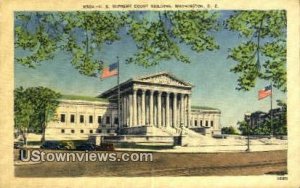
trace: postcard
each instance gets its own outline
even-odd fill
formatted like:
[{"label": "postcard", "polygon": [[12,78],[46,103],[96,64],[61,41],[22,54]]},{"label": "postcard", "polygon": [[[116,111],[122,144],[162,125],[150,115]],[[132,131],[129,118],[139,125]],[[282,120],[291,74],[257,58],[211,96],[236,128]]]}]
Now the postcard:
[{"label": "postcard", "polygon": [[222,187],[299,187],[299,145],[299,70],[299,2],[295,1],[209,1],[116,1],[112,2],[96,1],[53,1],[49,2],[25,1],[3,1],[1,8],[1,126],[2,153],[1,162],[1,184],[6,187],[93,187],[97,186],[110,187]]}]

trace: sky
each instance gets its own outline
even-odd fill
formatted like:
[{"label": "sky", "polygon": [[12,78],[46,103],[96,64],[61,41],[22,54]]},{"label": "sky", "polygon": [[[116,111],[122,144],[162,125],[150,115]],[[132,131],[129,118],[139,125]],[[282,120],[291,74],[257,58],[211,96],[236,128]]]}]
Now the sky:
[{"label": "sky", "polygon": [[[244,114],[248,112],[253,112],[258,110],[267,111],[270,109],[270,99],[257,100],[258,91],[270,83],[263,80],[258,80],[255,88],[250,91],[245,92],[236,90],[238,75],[228,71],[237,63],[227,58],[229,49],[238,45],[243,39],[239,37],[237,33],[226,30],[220,30],[212,34],[221,48],[212,52],[207,51],[202,53],[197,53],[191,50],[188,46],[180,45],[182,52],[190,58],[191,64],[185,64],[175,60],[163,61],[157,66],[146,68],[133,64],[125,64],[125,60],[135,52],[136,48],[131,38],[127,37],[115,42],[111,45],[105,45],[102,51],[98,55],[107,64],[113,63],[117,61],[117,56],[119,56],[120,62],[120,81],[122,82],[135,77],[157,73],[163,71],[169,72],[175,75],[180,79],[191,83],[195,86],[192,90],[192,105],[207,106],[217,108],[221,110],[221,123],[222,127],[231,126],[237,127],[237,122],[243,120]],[[70,61],[71,57],[63,52],[58,52],[53,60],[49,60],[42,63],[34,69],[28,68],[16,63],[14,68],[15,74],[15,87],[23,86],[24,88],[31,87],[42,86],[50,88],[63,94],[90,96],[96,96],[117,84],[117,76],[102,80],[82,75],[71,65]],[[286,94],[274,88],[273,89],[273,106],[276,106],[276,99],[286,100]],[[230,14],[229,10],[220,12],[223,19],[227,18]],[[19,57],[23,55],[22,50],[16,49],[15,56]]]}]

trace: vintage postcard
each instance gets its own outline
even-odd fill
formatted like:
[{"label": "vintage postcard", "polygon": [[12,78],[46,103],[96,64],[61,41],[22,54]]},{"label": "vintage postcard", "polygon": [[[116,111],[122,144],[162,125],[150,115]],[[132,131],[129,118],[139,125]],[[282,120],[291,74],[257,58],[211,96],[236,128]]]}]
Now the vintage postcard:
[{"label": "vintage postcard", "polygon": [[110,187],[224,187],[299,187],[299,110],[299,1],[292,1],[175,1],[116,1],[112,2],[92,1],[39,2],[35,1],[16,1],[3,1],[1,5],[1,123],[1,138],[4,145],[1,151],[5,155],[1,157],[1,184],[6,187],[93,187],[97,186]]}]

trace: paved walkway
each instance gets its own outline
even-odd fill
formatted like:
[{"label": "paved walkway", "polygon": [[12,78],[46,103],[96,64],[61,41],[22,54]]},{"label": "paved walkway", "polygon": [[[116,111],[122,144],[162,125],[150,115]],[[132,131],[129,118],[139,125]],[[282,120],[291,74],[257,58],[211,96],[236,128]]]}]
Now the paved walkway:
[{"label": "paved walkway", "polygon": [[[185,146],[179,147],[181,146],[176,146],[175,148],[171,149],[161,149],[157,150],[153,149],[127,148],[116,148],[116,150],[129,151],[134,151],[163,152],[167,152],[190,153],[204,153],[208,152],[212,153],[219,152],[244,152],[247,148],[247,140],[245,139],[238,139],[230,138],[228,139],[217,139],[205,140],[205,142],[196,143]],[[250,151],[266,151],[283,150],[287,150],[288,148],[287,140],[282,140],[271,138],[273,139],[261,139],[251,140],[250,143]]]}]

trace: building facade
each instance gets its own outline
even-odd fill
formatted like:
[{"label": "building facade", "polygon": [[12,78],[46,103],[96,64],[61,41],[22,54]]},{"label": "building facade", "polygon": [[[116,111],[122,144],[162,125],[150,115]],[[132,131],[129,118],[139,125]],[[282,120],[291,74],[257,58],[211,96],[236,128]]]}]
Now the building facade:
[{"label": "building facade", "polygon": [[[50,138],[60,136],[65,138],[72,137],[84,138],[93,133],[108,133],[116,131],[120,122],[120,126],[119,130],[126,130],[123,134],[132,134],[131,130],[138,130],[144,127],[153,127],[171,130],[183,127],[197,130],[201,128],[206,130],[206,133],[215,130],[220,130],[220,110],[211,108],[197,107],[191,106],[191,97],[193,85],[187,82],[183,81],[168,73],[161,73],[130,79],[120,84],[119,87],[114,87],[104,92],[95,98],[85,98],[73,96],[66,97],[62,99],[58,108],[55,121],[49,122],[46,132],[46,137]],[[120,120],[118,117],[118,89],[120,89]]]}]

